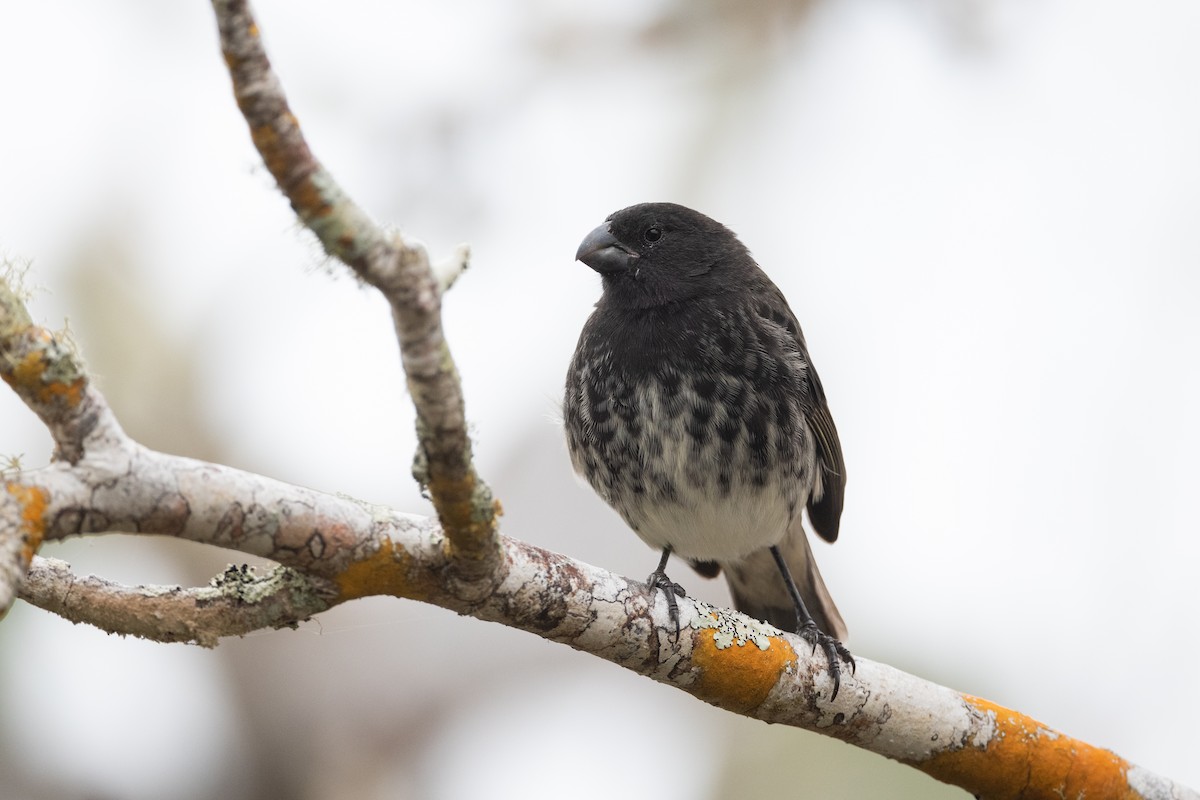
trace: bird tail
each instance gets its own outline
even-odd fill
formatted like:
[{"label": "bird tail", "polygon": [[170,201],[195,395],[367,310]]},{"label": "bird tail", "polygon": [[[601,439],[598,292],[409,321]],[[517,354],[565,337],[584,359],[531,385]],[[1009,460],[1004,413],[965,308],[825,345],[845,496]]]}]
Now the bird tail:
[{"label": "bird tail", "polygon": [[[738,562],[726,562],[722,564],[735,606],[740,611],[787,631],[798,632],[797,613],[782,577],[768,548],[762,548]],[[819,572],[805,533],[797,517],[784,542],[778,545],[805,605],[821,631],[844,643],[848,636],[847,628]]]}]

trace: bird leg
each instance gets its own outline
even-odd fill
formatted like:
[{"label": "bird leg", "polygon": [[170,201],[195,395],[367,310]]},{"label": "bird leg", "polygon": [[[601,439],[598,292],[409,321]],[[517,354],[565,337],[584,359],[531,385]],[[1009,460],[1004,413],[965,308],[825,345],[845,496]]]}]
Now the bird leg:
[{"label": "bird leg", "polygon": [[682,586],[670,580],[666,574],[665,569],[672,551],[669,546],[664,548],[658,566],[648,577],[646,581],[648,588],[652,594],[656,589],[663,591],[666,597],[670,618],[675,626],[676,639],[680,633],[679,611],[676,597],[686,597],[686,593]]},{"label": "bird leg", "polygon": [[812,645],[814,654],[819,645],[825,654],[829,665],[829,673],[833,680],[834,686],[830,701],[836,699],[840,686],[841,667],[839,662],[844,661],[848,664],[853,675],[856,666],[853,656],[841,642],[820,630],[807,609],[784,559],[776,546],[771,546],[770,551],[780,571],[796,610],[798,623],[798,635]]}]

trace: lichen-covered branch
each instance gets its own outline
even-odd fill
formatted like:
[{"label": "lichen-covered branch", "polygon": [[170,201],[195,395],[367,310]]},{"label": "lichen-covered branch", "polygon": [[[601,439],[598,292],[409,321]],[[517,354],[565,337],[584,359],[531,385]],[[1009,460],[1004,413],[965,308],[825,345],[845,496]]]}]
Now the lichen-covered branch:
[{"label": "lichen-covered branch", "polygon": [[[6,275],[0,274],[0,376],[40,419],[49,431],[55,444],[54,458],[61,463],[74,464],[81,461],[89,450],[105,450],[107,445],[125,438],[113,414],[93,386],[80,360],[63,338],[33,323],[20,296]],[[0,498],[0,620],[16,598],[16,591],[42,540],[41,515],[46,498],[38,488],[5,481]]]},{"label": "lichen-covered branch", "polygon": [[295,627],[299,622],[329,608],[332,591],[326,582],[280,566],[260,576],[247,567],[230,567],[205,587],[189,588],[174,586],[126,586],[94,576],[75,576],[66,562],[35,556],[21,589],[22,599],[75,623],[87,623],[107,631],[162,642],[187,642],[213,648],[223,636],[241,635],[267,628]]},{"label": "lichen-covered branch", "polygon": [[985,798],[1121,797],[1199,799],[1197,794],[1015,712],[860,657],[855,675],[845,677],[836,702],[824,658],[798,639],[740,614],[686,598],[680,600],[681,630],[678,638],[660,593],[649,593],[643,584],[511,538],[500,537],[505,578],[485,597],[473,596],[452,573],[441,527],[434,521],[282,483],[226,467],[134,447],[120,456],[24,473],[8,486],[43,498],[35,525],[50,539],[92,531],[115,530],[173,535],[275,559],[288,568],[259,578],[235,568],[206,588],[123,587],[98,579],[73,576],[63,563],[38,558],[21,593],[28,602],[110,631],[163,640],[190,640],[210,645],[217,637],[296,623],[329,606],[367,595],[389,595],[427,602],[567,644],[741,715],[821,732],[907,764]]},{"label": "lichen-covered branch", "polygon": [[6,482],[0,496],[0,621],[16,599],[18,589],[42,540],[42,518],[46,498],[38,489]]},{"label": "lichen-covered branch", "polygon": [[267,57],[259,30],[246,0],[213,0],[224,58],[233,82],[234,94],[261,157],[300,219],[318,238],[327,252],[347,264],[360,278],[380,290],[391,305],[405,371],[416,410],[419,447],[414,473],[427,488],[454,555],[455,568],[464,579],[487,584],[499,578],[495,519],[498,509],[489,489],[473,468],[460,381],[442,329],[440,309],[442,292],[466,266],[469,252],[463,246],[434,273],[425,247],[380,227],[347,195],[311,152]]},{"label": "lichen-covered branch", "polygon": [[64,338],[32,322],[23,302],[9,281],[0,277],[0,376],[37,415],[50,431],[56,447],[55,458],[74,463],[82,458],[89,439],[101,440],[122,435],[114,417],[97,395],[81,362]]}]

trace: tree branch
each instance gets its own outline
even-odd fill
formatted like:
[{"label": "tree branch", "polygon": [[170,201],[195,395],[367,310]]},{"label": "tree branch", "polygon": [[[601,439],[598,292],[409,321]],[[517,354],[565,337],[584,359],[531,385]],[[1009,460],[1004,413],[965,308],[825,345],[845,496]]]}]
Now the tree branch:
[{"label": "tree branch", "polygon": [[798,638],[740,614],[688,598],[680,598],[681,632],[677,638],[664,600],[641,583],[505,536],[499,538],[506,576],[492,593],[480,599],[452,574],[441,527],[434,521],[289,485],[227,467],[146,450],[130,443],[130,452],[22,474],[7,486],[46,498],[38,523],[48,539],[111,530],[173,535],[275,559],[287,566],[260,578],[233,569],[206,588],[123,587],[95,578],[77,578],[60,562],[37,558],[21,596],[31,603],[109,631],[166,641],[214,642],[217,637],[294,624],[328,607],[363,596],[387,595],[418,600],[526,631],[592,654],[740,715],[820,732],[899,761],[986,798],[1127,797],[1197,799],[1199,795],[1126,762],[1114,754],[1069,737],[1019,713],[859,657],[856,674],[846,677],[836,702],[828,700],[832,687],[824,659]]},{"label": "tree branch", "polygon": [[129,587],[94,576],[77,577],[66,562],[35,556],[21,590],[22,599],[75,623],[87,623],[108,632],[134,636],[158,642],[187,642],[213,648],[223,636],[240,636],[260,629],[290,627],[328,608],[331,593],[325,583],[282,566],[260,576],[245,567],[231,567],[213,579],[210,586],[195,588],[144,586]]},{"label": "tree branch", "polygon": [[232,78],[235,97],[263,161],[302,222],[317,236],[326,252],[342,261],[387,298],[391,306],[408,384],[417,413],[418,450],[413,475],[427,488],[454,554],[455,567],[466,581],[483,581],[480,591],[487,592],[487,582],[500,578],[495,519],[498,508],[489,488],[474,471],[460,381],[441,326],[441,295],[468,264],[469,252],[464,245],[434,273],[424,246],[381,228],[346,194],[310,151],[263,47],[259,29],[246,0],[213,0],[225,63]]},{"label": "tree branch", "polygon": [[[63,338],[33,323],[21,298],[5,274],[0,273],[0,376],[48,428],[55,444],[54,458],[68,464],[79,463],[90,443],[103,444],[123,439],[124,435],[107,405],[93,387],[82,364]],[[43,538],[42,519],[46,498],[37,488],[6,482],[4,494],[0,494],[0,620],[6,614],[16,596],[16,590]]]},{"label": "tree branch", "polygon": [[94,390],[82,364],[64,338],[33,324],[21,298],[7,280],[0,280],[0,376],[41,420],[49,430],[55,444],[54,458],[71,463],[79,462],[90,439],[101,442],[123,435],[112,413]]}]

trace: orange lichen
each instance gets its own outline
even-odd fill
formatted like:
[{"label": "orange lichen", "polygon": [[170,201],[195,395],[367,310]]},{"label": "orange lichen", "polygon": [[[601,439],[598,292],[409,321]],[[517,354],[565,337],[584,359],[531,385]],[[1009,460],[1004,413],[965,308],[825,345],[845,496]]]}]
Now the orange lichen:
[{"label": "orange lichen", "polygon": [[32,348],[3,373],[4,380],[27,397],[31,397],[39,404],[48,404],[59,398],[63,399],[70,408],[80,404],[87,378],[77,374],[71,381],[57,380],[48,375],[48,368],[52,365],[45,351],[55,346],[54,336],[43,328],[31,328],[28,332],[36,341]]},{"label": "orange lichen", "polygon": [[298,213],[307,220],[324,218],[332,214],[333,208],[310,176],[288,191],[289,197]]},{"label": "orange lichen", "polygon": [[987,800],[1020,800],[1076,798],[1136,798],[1141,796],[1129,786],[1127,778],[1128,763],[1114,754],[1049,729],[1030,717],[976,697],[964,695],[964,700],[979,713],[995,716],[996,733],[982,748],[968,744],[960,749],[942,752],[914,766],[938,779],[963,788]]},{"label": "orange lichen", "polygon": [[718,630],[703,628],[698,632],[692,653],[692,663],[701,670],[696,686],[696,695],[706,701],[735,712],[744,713],[754,710],[764,701],[789,664],[796,662],[796,652],[786,640],[778,636],[766,637],[767,645],[765,649],[745,639],[720,649],[718,645]]},{"label": "orange lichen", "polygon": [[462,477],[438,476],[429,481],[429,489],[442,526],[447,535],[445,547],[451,560],[472,562],[478,564],[484,563],[496,553],[496,517],[499,511],[499,502],[492,498],[490,504],[482,507],[491,513],[480,513],[476,499],[477,480],[473,471],[468,471]]},{"label": "orange lichen", "polygon": [[23,544],[21,553],[22,563],[28,565],[39,548],[44,536],[46,508],[49,501],[49,493],[43,488],[36,486],[25,486],[10,482],[6,487],[9,494],[13,496],[20,505],[23,536]]},{"label": "orange lichen", "polygon": [[283,187],[290,161],[283,149],[279,134],[272,123],[262,125],[251,128],[251,134],[254,145],[263,159],[266,166],[279,185]]},{"label": "orange lichen", "polygon": [[428,596],[428,587],[420,580],[414,581],[411,577],[411,557],[402,549],[397,549],[390,539],[384,539],[379,549],[368,557],[351,563],[336,578],[340,599],[346,600],[375,595],[389,595],[414,599],[423,599]]}]

